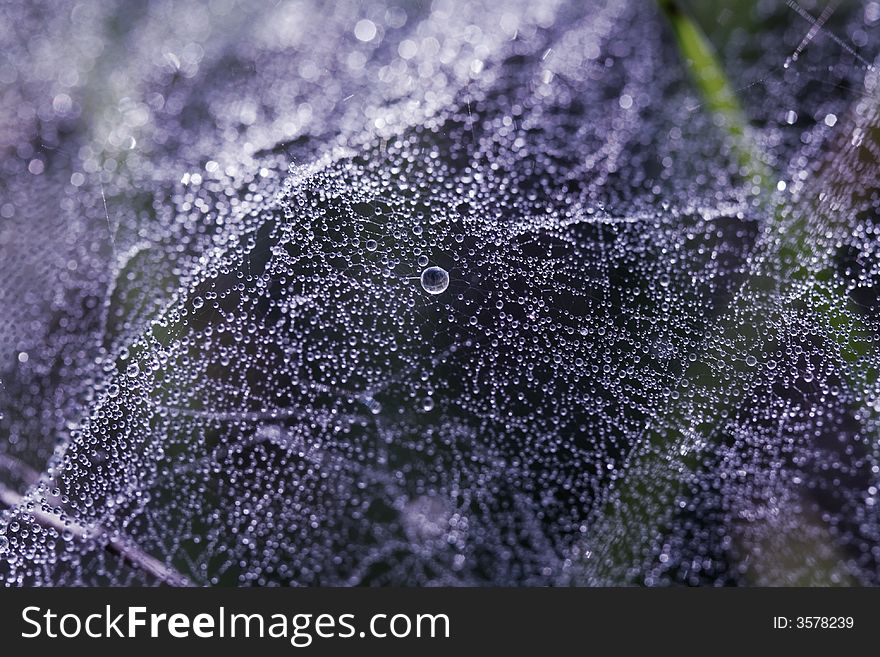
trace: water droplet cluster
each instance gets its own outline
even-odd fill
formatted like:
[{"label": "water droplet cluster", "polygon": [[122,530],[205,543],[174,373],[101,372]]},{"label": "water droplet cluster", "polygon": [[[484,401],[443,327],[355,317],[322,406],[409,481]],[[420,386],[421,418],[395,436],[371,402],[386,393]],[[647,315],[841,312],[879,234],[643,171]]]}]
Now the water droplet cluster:
[{"label": "water droplet cluster", "polygon": [[[100,3],[66,10],[15,2],[4,10],[19,28],[0,53],[5,108],[17,117],[4,132],[0,218],[0,489],[24,496],[0,514],[0,576],[9,584],[153,584],[155,579],[106,546],[130,543],[198,585],[499,584],[752,584],[880,582],[880,419],[878,149],[871,140],[880,123],[860,67],[843,57],[834,40],[817,40],[784,70],[780,67],[802,37],[785,8],[766,8],[759,43],[732,40],[723,54],[739,62],[757,141],[786,182],[767,191],[745,177],[723,130],[699,101],[661,17],[638,2],[439,2],[175,6],[159,2],[122,22]],[[877,45],[876,18],[840,7],[837,27]]]}]

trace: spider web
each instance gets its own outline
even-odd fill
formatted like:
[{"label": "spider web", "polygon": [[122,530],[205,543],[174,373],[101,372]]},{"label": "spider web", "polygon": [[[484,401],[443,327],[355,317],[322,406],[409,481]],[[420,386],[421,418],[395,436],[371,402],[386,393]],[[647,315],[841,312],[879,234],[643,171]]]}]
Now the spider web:
[{"label": "spider web", "polygon": [[[877,41],[877,3],[822,13],[809,5],[762,7],[762,34],[724,33],[731,12],[712,10],[724,56],[776,185],[762,191],[736,162],[735,149],[694,90],[661,15],[636,2],[454,3],[284,3],[269,9],[251,3],[186,7],[161,2],[54,10],[49,4],[7,4],[0,24],[33,26],[4,34],[2,112],[17,119],[2,131],[0,398],[0,571],[9,585],[194,585],[878,584],[878,299],[876,80],[863,57]],[[430,292],[422,283],[430,267],[439,282]]]}]

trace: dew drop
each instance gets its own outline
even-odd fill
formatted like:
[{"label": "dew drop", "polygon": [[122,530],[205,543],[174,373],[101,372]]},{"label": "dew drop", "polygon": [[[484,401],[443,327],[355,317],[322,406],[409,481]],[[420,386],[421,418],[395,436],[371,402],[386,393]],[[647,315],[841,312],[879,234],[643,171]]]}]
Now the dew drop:
[{"label": "dew drop", "polygon": [[448,288],[449,282],[449,276],[447,271],[440,267],[432,266],[423,270],[420,278],[423,289],[427,292],[434,295],[440,294]]},{"label": "dew drop", "polygon": [[376,24],[367,19],[363,19],[358,21],[354,29],[354,34],[359,41],[368,42],[375,38],[377,31]]}]

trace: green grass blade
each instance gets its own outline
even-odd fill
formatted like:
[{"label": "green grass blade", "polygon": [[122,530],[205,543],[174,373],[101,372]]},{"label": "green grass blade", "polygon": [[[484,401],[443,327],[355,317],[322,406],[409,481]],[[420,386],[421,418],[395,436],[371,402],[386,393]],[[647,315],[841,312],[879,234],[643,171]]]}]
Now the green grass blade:
[{"label": "green grass blade", "polygon": [[676,0],[658,0],[661,10],[668,20],[676,39],[678,50],[684,60],[705,107],[730,139],[730,145],[745,177],[750,179],[764,189],[770,184],[770,173],[764,163],[759,148],[753,143],[745,114],[711,44],[694,20],[684,12]]}]

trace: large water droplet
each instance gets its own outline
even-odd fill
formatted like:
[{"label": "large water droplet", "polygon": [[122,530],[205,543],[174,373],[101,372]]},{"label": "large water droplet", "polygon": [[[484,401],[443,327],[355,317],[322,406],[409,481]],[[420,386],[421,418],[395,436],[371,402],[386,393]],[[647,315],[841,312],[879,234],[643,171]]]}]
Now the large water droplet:
[{"label": "large water droplet", "polygon": [[449,282],[449,276],[447,271],[440,267],[432,266],[423,270],[421,276],[421,284],[424,290],[431,294],[439,294],[443,292],[448,288]]}]

